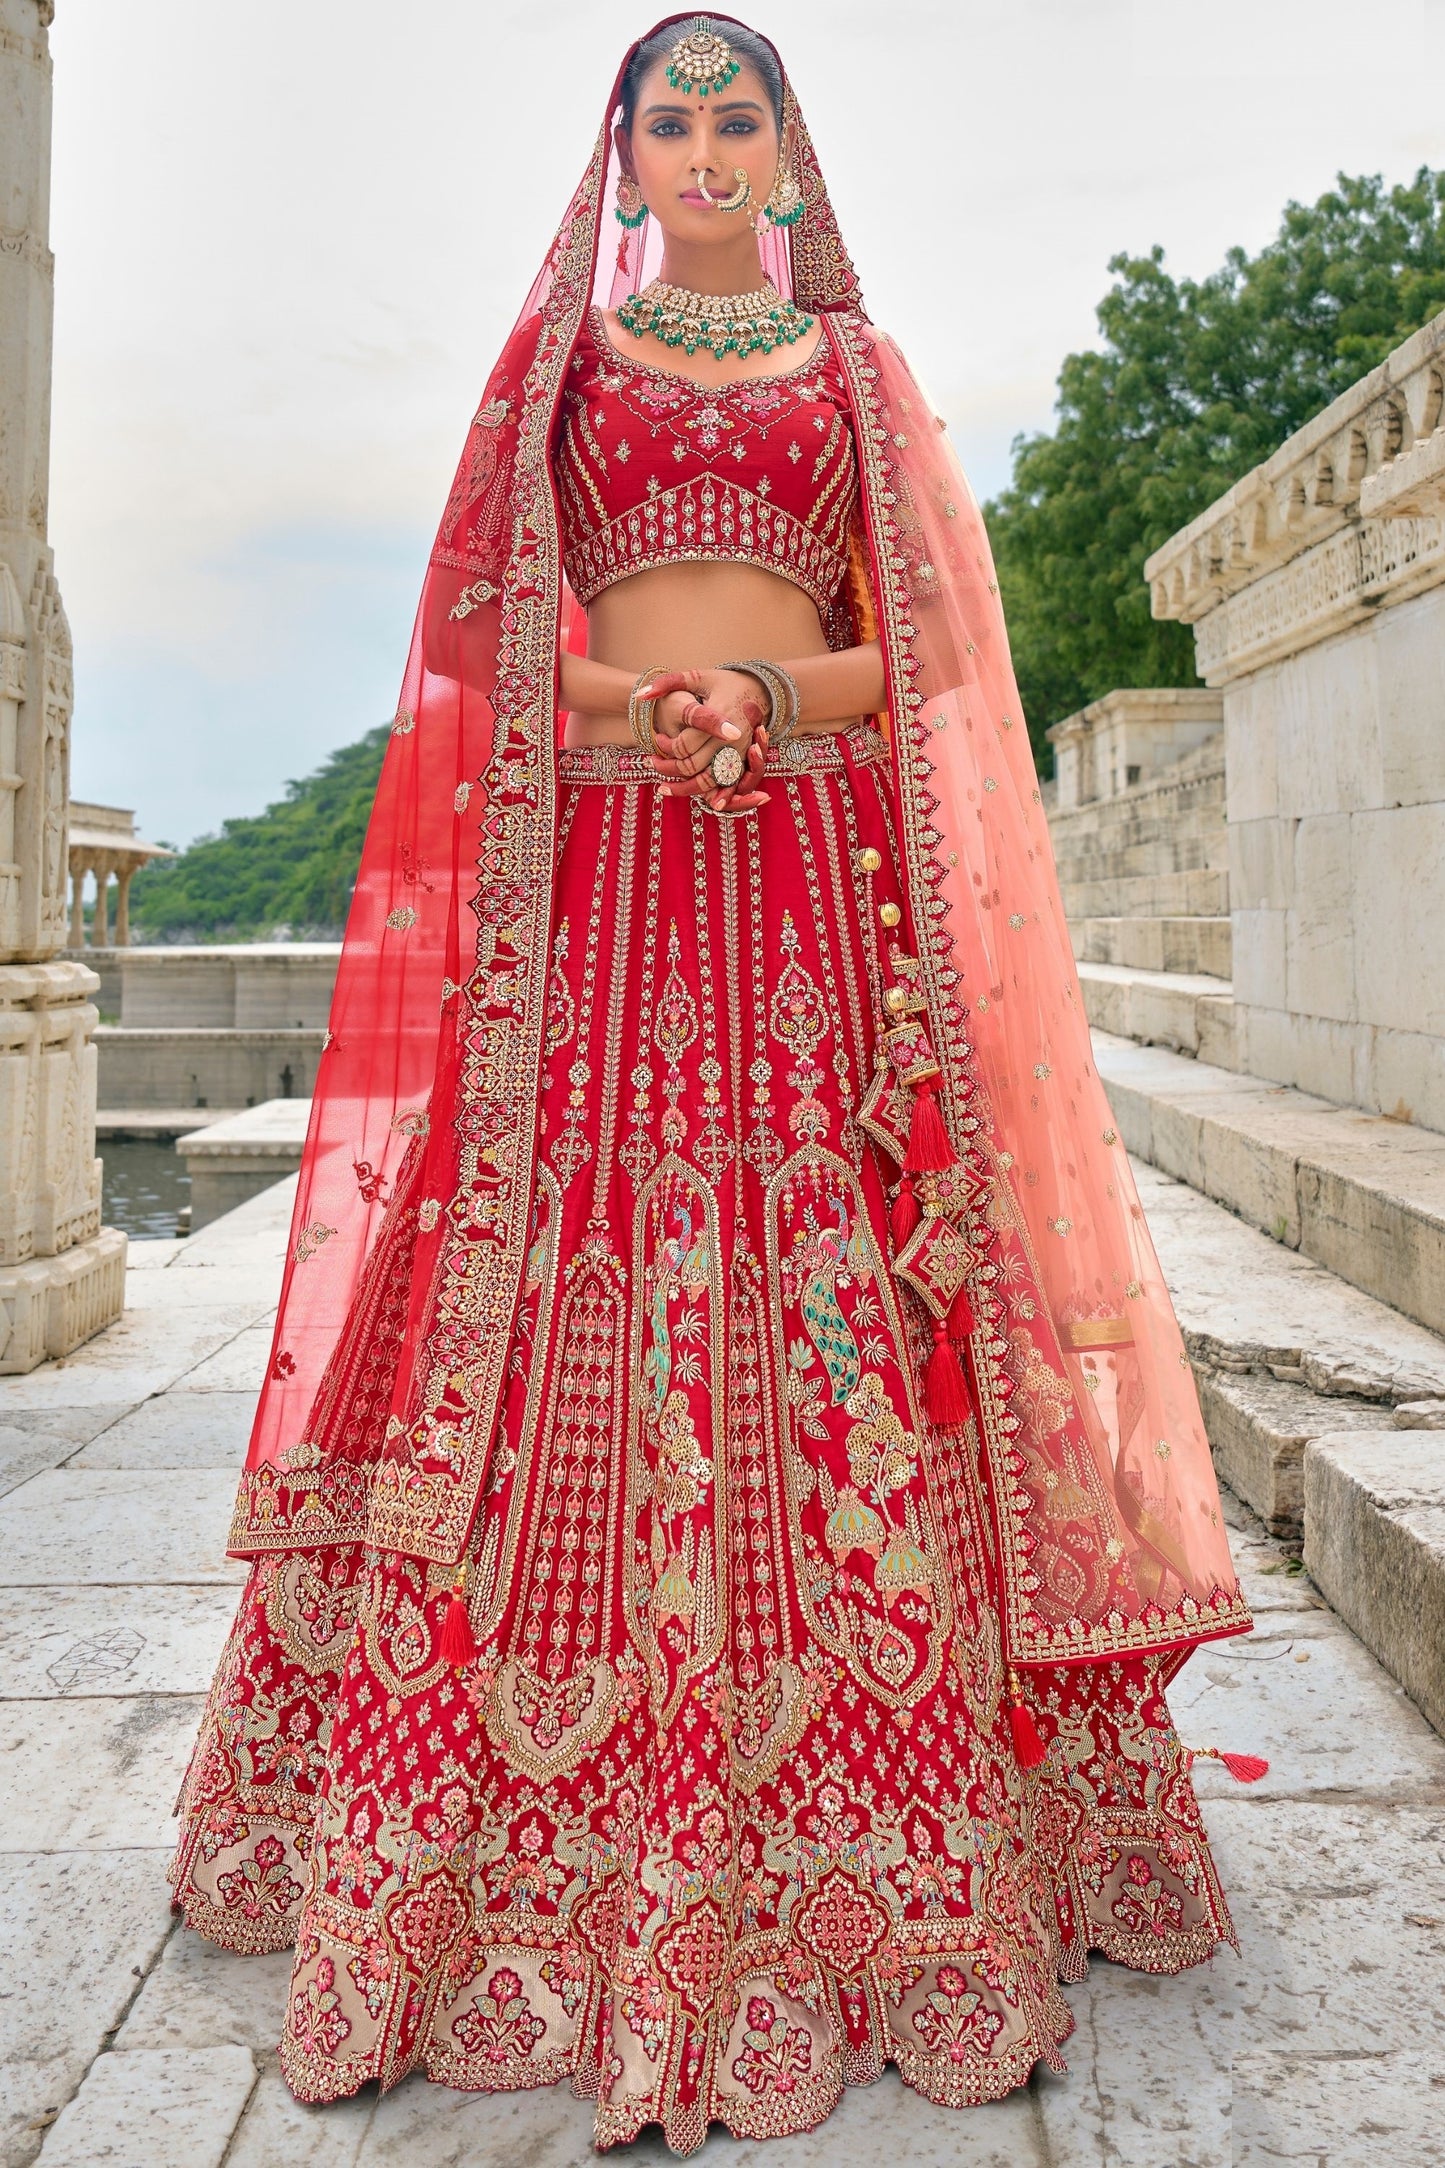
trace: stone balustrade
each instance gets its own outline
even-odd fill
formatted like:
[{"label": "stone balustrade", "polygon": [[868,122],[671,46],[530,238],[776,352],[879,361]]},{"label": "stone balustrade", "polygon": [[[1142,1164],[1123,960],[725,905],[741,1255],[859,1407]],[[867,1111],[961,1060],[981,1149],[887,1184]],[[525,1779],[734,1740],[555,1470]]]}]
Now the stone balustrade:
[{"label": "stone balustrade", "polygon": [[1155,617],[1195,624],[1199,670],[1208,685],[1221,686],[1369,618],[1384,601],[1396,603],[1439,584],[1445,569],[1445,322],[1443,311],[1153,554],[1144,565]]}]

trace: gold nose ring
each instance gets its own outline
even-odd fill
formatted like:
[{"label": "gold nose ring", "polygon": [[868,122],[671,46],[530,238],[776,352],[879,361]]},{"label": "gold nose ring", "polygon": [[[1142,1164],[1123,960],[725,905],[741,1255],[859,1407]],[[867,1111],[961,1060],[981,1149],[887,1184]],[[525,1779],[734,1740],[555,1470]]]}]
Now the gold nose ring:
[{"label": "gold nose ring", "polygon": [[738,185],[731,196],[724,198],[715,197],[709,191],[703,176],[705,169],[694,169],[699,191],[707,203],[727,212],[735,212],[744,208],[751,199],[751,183],[744,168],[734,168],[734,177]]}]

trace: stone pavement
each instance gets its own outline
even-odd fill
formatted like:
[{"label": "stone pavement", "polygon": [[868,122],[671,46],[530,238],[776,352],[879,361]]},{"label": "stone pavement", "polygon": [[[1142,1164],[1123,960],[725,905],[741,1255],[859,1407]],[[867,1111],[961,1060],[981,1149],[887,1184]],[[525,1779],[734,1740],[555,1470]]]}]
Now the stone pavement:
[{"label": "stone pavement", "polygon": [[[313,2111],[292,2102],[274,2060],[289,1960],[228,1956],[172,1923],[163,1878],[172,1803],[243,1570],[220,1552],[267,1337],[294,1185],[260,1195],[188,1241],[133,1244],[124,1320],[70,1358],[0,1385],[0,1903],[7,1961],[0,1975],[0,2168],[222,2168],[570,2168],[590,2159],[591,2112],[564,2089],[492,2098],[461,2096],[410,2078],[392,2093]],[[1258,1631],[1195,1656],[1170,1697],[1187,1740],[1268,1754],[1272,1774],[1247,1792],[1203,1762],[1198,1786],[1244,1948],[1176,1980],[1154,1980],[1095,1960],[1088,1981],[1067,1991],[1078,2020],[1066,2078],[1043,2074],[1005,2103],[959,2114],[930,2107],[888,2076],[849,2095],[819,2134],[763,2147],[713,2135],[701,2159],[774,2168],[870,2168],[885,2149],[915,2168],[1376,2168],[1438,2168],[1445,2159],[1445,1745],[1256,1521],[1226,1498]],[[1151,1174],[1146,1200],[1172,1282],[1200,1281],[1199,1258],[1238,1259],[1239,1222]],[[620,2154],[649,2164],[669,2157],[654,2134]]]}]

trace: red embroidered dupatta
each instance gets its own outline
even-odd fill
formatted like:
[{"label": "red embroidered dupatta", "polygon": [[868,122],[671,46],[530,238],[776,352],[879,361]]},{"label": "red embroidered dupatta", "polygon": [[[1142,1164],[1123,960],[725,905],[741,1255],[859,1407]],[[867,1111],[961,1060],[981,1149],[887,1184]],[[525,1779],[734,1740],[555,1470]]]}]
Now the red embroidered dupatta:
[{"label": "red embroidered dupatta", "polygon": [[[474,417],[428,567],[402,693],[362,858],[313,1105],[273,1346],[231,1534],[236,1556],[361,1540],[449,1566],[463,1555],[493,1441],[526,1264],[551,937],[559,632],[576,608],[562,577],[550,454],[563,379],[589,302],[613,300],[653,275],[660,246],[649,220],[598,270],[610,213],[618,75],[592,158]],[[853,633],[883,640],[906,918],[900,934],[913,957],[953,1167],[915,1182],[928,1226],[967,1263],[966,1359],[1000,1564],[1006,1653],[1016,1665],[1168,1653],[1247,1627],[1187,1356],[1096,1069],[983,524],[938,420],[894,344],[870,324],[792,88],[784,108],[806,208],[799,225],[764,242],[770,276],[807,309],[826,312],[850,388],[863,482]],[[913,1089],[902,1065],[881,1075],[868,1103],[879,1140],[905,1126]]]}]

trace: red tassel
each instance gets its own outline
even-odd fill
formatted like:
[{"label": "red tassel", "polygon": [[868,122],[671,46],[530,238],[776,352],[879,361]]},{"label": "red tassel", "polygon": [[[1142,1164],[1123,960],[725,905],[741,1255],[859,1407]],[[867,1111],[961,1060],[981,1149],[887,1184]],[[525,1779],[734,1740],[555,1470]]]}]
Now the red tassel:
[{"label": "red tassel", "polygon": [[1010,1667],[1008,1671],[1010,1701],[1009,1722],[1014,1753],[1020,1767],[1026,1771],[1040,1767],[1046,1757],[1046,1751],[1038,1730],[1032,1711],[1024,1699],[1016,1672]]},{"label": "red tassel", "polygon": [[930,1419],[940,1428],[958,1427],[968,1419],[970,1409],[964,1377],[943,1321],[935,1320],[933,1327],[935,1344],[927,1364],[925,1376],[925,1398]]},{"label": "red tassel", "polygon": [[1226,1752],[1215,1748],[1195,1750],[1194,1758],[1211,1758],[1219,1761],[1236,1781],[1245,1784],[1257,1782],[1268,1773],[1270,1766],[1268,1761],[1258,1756]]},{"label": "red tassel", "polygon": [[961,1285],[950,1308],[948,1319],[948,1332],[953,1339],[966,1340],[971,1336],[975,1328],[975,1319],[965,1290]]},{"label": "red tassel", "polygon": [[1031,1711],[1022,1701],[1015,1701],[1010,1707],[1010,1728],[1015,1756],[1021,1769],[1031,1770],[1040,1766],[1045,1759],[1045,1749]]},{"label": "red tassel", "polygon": [[902,1249],[919,1224],[921,1213],[911,1184],[906,1176],[901,1182],[889,1216],[895,1254]]},{"label": "red tassel", "polygon": [[904,1162],[907,1172],[942,1171],[955,1164],[956,1157],[937,1104],[937,1077],[925,1077],[915,1087],[908,1146]]},{"label": "red tassel", "polygon": [[477,1652],[464,1592],[465,1568],[458,1573],[442,1628],[439,1653],[443,1661],[459,1671],[474,1662]]}]

